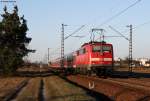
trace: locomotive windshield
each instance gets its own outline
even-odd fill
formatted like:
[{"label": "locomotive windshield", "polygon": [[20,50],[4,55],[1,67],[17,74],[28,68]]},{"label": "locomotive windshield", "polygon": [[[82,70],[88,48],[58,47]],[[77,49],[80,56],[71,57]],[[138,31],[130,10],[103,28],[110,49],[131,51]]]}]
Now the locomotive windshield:
[{"label": "locomotive windshield", "polygon": [[96,52],[97,52],[104,51],[102,52],[109,51],[110,53],[111,49],[111,46],[93,46],[93,50],[91,51]]}]

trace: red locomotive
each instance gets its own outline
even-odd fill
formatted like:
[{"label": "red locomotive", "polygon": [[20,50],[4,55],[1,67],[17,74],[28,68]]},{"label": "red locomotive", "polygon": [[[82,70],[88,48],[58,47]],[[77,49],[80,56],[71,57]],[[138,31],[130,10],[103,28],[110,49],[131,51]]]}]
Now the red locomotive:
[{"label": "red locomotive", "polygon": [[[91,41],[91,42],[83,44],[80,49],[70,54],[65,56],[64,59],[64,68],[67,70],[73,70],[75,72],[81,72],[85,74],[86,73],[96,73],[97,75],[104,74],[108,71],[114,70],[113,69],[113,48],[112,44],[109,44],[105,42],[96,42]],[[61,68],[60,65],[60,59],[57,59],[57,61],[52,62],[51,65],[52,68]]]}]

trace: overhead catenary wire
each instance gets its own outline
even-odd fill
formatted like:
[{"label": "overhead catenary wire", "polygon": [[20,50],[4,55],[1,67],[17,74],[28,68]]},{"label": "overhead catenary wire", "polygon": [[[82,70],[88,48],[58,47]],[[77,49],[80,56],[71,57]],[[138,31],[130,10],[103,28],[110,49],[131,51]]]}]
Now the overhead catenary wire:
[{"label": "overhead catenary wire", "polygon": [[137,1],[130,5],[126,8],[116,14],[102,22],[98,27],[103,25],[106,24],[111,21],[125,12],[136,5],[137,4],[143,0],[137,0]]},{"label": "overhead catenary wire", "polygon": [[[85,27],[85,25],[83,25],[70,34],[68,36],[64,37],[64,40],[68,39],[69,37],[73,37],[82,38],[84,36],[72,36],[75,34],[81,30],[81,29]],[[50,53],[52,54],[59,50],[60,49],[62,48],[59,47],[55,49]]]},{"label": "overhead catenary wire", "polygon": [[111,26],[108,27],[110,28],[117,33],[122,37],[123,37],[127,40],[130,41],[128,40],[130,39],[125,36],[120,32],[115,29]]},{"label": "overhead catenary wire", "polygon": [[137,29],[144,26],[148,24],[150,24],[150,21],[146,21],[148,22],[145,22],[141,24],[134,27],[133,28],[133,29]]},{"label": "overhead catenary wire", "polygon": [[64,40],[68,39],[70,37],[75,34],[79,31],[84,27],[86,26],[84,25],[83,25],[77,29],[72,33],[64,38]]},{"label": "overhead catenary wire", "polygon": [[[129,30],[126,30],[122,32],[120,32],[115,29],[111,26],[109,24],[109,28],[110,28],[122,36],[103,36],[106,37],[123,37],[127,40],[129,40],[127,37],[122,34],[123,33],[125,33]],[[144,26],[148,24],[150,24],[150,21],[146,21],[148,22],[145,22],[134,27],[131,29],[134,30]],[[100,38],[95,39],[98,40]]]},{"label": "overhead catenary wire", "polygon": [[[125,8],[126,8],[118,12],[119,12],[102,22],[101,24],[96,27],[97,29],[98,27],[102,26],[110,22],[110,21],[114,20],[116,18],[127,11],[128,10],[133,7],[137,4],[143,0],[138,0],[132,4]],[[86,37],[88,34],[87,34],[84,37]],[[89,31],[89,34],[90,34],[90,31]],[[91,29],[90,30],[91,30]]]},{"label": "overhead catenary wire", "polygon": [[[128,10],[133,7],[141,1],[143,0],[137,0],[137,1],[130,5],[126,8],[114,15],[102,22],[98,27],[104,25],[108,23],[122,14]],[[82,25],[82,26],[69,35],[64,38],[64,40],[65,40],[70,37],[73,36],[73,35],[87,25]],[[82,38],[87,36],[89,34],[84,35],[86,36],[82,36]],[[78,35],[78,37],[79,37],[79,36]]]},{"label": "overhead catenary wire", "polygon": [[[148,22],[145,22],[135,26],[136,27],[131,28],[134,30],[138,29],[146,25],[150,24],[150,21],[146,21]],[[120,33],[124,33],[124,34],[128,32],[128,30],[123,30],[125,31],[121,31]],[[110,27],[110,26],[111,25],[107,26]]]}]

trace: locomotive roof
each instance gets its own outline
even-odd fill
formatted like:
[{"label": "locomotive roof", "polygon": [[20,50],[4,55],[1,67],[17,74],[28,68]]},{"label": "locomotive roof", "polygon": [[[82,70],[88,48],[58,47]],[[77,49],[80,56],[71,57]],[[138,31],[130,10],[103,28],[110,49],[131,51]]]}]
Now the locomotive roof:
[{"label": "locomotive roof", "polygon": [[91,42],[85,43],[80,47],[86,46],[84,45],[95,44],[108,44],[104,41],[100,42],[96,41],[89,41]]}]

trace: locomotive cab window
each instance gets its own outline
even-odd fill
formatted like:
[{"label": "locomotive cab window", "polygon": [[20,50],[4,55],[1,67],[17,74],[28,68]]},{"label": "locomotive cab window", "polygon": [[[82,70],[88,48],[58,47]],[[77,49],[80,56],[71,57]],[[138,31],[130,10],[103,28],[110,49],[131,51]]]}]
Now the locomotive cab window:
[{"label": "locomotive cab window", "polygon": [[111,46],[103,46],[103,51],[106,52],[104,51],[108,52],[106,51],[111,52]]},{"label": "locomotive cab window", "polygon": [[79,50],[79,54],[81,55],[86,53],[86,49],[84,48]]},{"label": "locomotive cab window", "polygon": [[93,46],[92,51],[95,52],[102,52],[100,51],[107,52],[111,52],[111,46]]}]

